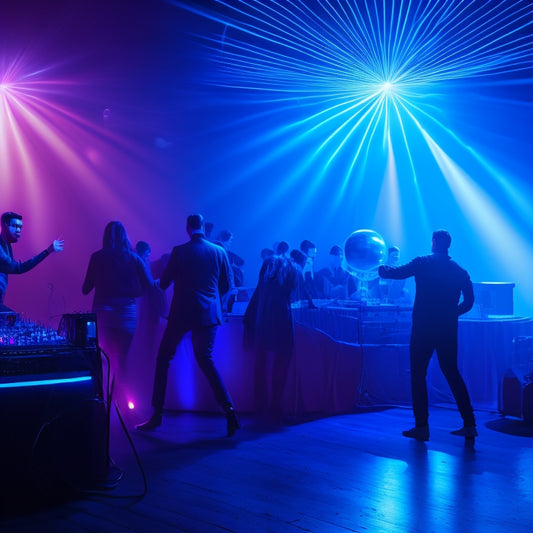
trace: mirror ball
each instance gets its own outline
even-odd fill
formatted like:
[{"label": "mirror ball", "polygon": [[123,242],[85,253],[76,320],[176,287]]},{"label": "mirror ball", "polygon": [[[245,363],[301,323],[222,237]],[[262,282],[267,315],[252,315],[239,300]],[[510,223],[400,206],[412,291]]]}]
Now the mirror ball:
[{"label": "mirror ball", "polygon": [[377,269],[380,265],[385,263],[387,250],[385,242],[380,234],[372,230],[362,229],[353,232],[347,239],[345,243],[345,257],[348,264],[355,272],[356,276],[362,279],[374,279],[378,276]]}]

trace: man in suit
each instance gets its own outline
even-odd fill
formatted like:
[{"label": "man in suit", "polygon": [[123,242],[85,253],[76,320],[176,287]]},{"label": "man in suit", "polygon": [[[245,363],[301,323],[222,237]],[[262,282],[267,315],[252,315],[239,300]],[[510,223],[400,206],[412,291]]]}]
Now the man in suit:
[{"label": "man in suit", "polygon": [[200,368],[208,380],[217,401],[227,416],[227,435],[231,437],[240,426],[231,399],[215,366],[212,356],[217,328],[222,322],[221,297],[232,288],[232,280],[231,269],[226,253],[223,248],[210,242],[205,238],[203,216],[198,214],[188,216],[186,229],[191,241],[173,248],[169,261],[160,279],[160,286],[164,291],[173,281],[174,292],[166,328],[158,352],[153,390],[152,403],[154,410],[152,417],[144,423],[137,426],[139,430],[150,431],[161,425],[164,402],[170,361],[174,356],[178,345],[187,332],[191,330],[194,355]]},{"label": "man in suit", "polygon": [[[448,252],[452,239],[446,230],[433,231],[432,242],[432,254],[415,258],[407,264],[397,267],[379,266],[379,275],[385,279],[404,279],[411,276],[415,277],[416,290],[412,316],[412,326],[410,346],[411,387],[415,427],[403,432],[404,436],[425,441],[429,440],[428,413],[428,402],[426,376],[428,364],[435,349],[440,367],[449,385],[463,420],[463,427],[451,433],[473,439],[477,434],[475,420],[468,392],[457,367],[457,345],[458,317],[471,309],[474,302],[473,286],[468,273],[449,257]],[[461,293],[463,298],[459,304]]]}]

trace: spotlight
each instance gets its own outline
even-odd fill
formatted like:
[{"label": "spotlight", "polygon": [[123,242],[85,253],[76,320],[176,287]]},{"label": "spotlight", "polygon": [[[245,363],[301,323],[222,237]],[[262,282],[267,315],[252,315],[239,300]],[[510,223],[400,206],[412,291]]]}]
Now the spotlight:
[{"label": "spotlight", "polygon": [[389,95],[393,93],[395,87],[393,83],[389,81],[385,81],[385,82],[381,84],[381,92],[385,94],[385,95]]},{"label": "spotlight", "polygon": [[127,403],[129,409],[132,410],[136,407],[135,406],[133,402],[131,401],[129,401],[128,404]]}]

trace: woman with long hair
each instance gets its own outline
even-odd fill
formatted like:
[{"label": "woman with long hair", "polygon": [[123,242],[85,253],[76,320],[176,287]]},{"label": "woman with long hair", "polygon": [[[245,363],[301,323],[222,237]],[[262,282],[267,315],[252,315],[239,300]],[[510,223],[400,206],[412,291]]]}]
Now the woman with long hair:
[{"label": "woman with long hair", "polygon": [[[279,424],[282,420],[282,401],[294,344],[294,325],[291,308],[291,294],[297,285],[297,268],[291,259],[280,255],[266,258],[262,265],[257,286],[248,305],[244,318],[244,346],[255,353],[254,388],[257,415]],[[267,371],[269,354],[272,354],[272,372],[270,380]],[[269,392],[269,381],[271,381],[271,387]]]},{"label": "woman with long hair", "polygon": [[99,341],[100,346],[109,357],[112,376],[119,382],[125,371],[127,354],[137,325],[136,298],[140,296],[147,287],[155,285],[152,276],[141,258],[133,251],[125,229],[121,222],[113,221],[107,224],[104,231],[102,248],[91,255],[82,289],[83,294],[88,295],[94,288],[94,296],[92,310],[96,313]]}]

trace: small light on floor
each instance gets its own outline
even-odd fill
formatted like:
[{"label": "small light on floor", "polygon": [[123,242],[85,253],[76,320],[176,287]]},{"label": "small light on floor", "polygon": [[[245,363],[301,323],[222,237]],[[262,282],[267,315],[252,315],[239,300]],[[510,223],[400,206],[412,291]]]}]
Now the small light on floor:
[{"label": "small light on floor", "polygon": [[128,408],[131,410],[133,410],[135,407],[134,403],[131,401],[129,401],[128,404]]}]

